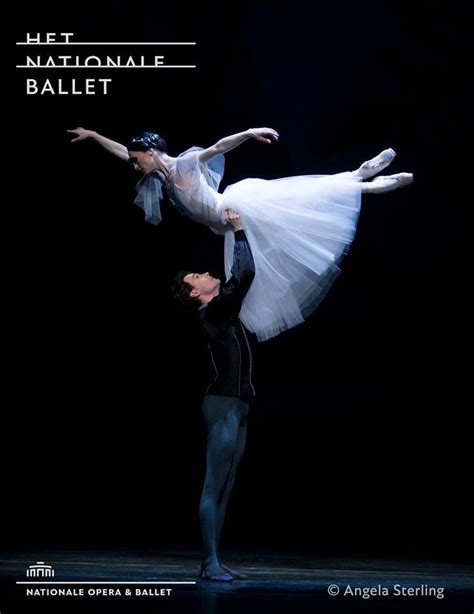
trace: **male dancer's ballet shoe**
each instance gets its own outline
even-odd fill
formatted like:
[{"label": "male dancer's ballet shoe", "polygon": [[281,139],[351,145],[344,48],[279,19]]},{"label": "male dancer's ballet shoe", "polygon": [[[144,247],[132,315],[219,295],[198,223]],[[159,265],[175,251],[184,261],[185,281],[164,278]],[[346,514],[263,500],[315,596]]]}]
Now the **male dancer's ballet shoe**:
[{"label": "male dancer's ballet shoe", "polygon": [[200,573],[200,577],[202,580],[220,582],[229,582],[233,581],[234,577],[220,565],[211,563],[205,566],[201,565]]},{"label": "male dancer's ballet shoe", "polygon": [[227,572],[236,580],[242,580],[247,578],[248,576],[247,575],[240,572],[238,572],[226,566],[221,563],[221,567]]},{"label": "male dancer's ballet shoe", "polygon": [[359,177],[362,177],[362,179],[366,179],[375,175],[388,166],[392,162],[396,155],[396,152],[392,148],[388,148],[372,159],[367,161],[363,163],[360,167],[354,174]]},{"label": "male dancer's ballet shoe", "polygon": [[413,183],[414,177],[412,173],[405,173],[407,172],[386,176],[380,176],[374,179],[373,181],[363,185],[370,187],[370,191],[377,193],[382,193],[391,191]]}]

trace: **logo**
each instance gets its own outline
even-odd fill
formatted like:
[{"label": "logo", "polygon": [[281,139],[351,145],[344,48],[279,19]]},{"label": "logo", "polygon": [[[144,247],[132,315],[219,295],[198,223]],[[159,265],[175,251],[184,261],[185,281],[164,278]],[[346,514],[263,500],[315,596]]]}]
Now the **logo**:
[{"label": "logo", "polygon": [[31,577],[38,578],[36,577],[47,578],[54,577],[55,572],[51,565],[48,565],[43,562],[38,562],[34,565],[30,565],[26,571],[26,576]]}]

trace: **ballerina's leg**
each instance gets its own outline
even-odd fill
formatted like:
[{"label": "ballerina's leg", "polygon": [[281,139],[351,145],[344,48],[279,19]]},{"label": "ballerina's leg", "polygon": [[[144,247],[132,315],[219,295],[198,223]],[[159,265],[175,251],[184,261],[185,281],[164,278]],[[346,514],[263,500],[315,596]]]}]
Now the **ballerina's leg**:
[{"label": "ballerina's leg", "polygon": [[356,170],[351,172],[357,177],[364,179],[370,178],[378,173],[388,166],[392,162],[396,155],[396,152],[392,148],[388,148],[373,158],[365,162]]},{"label": "ballerina's leg", "polygon": [[382,193],[392,191],[410,184],[414,182],[414,177],[412,173],[405,172],[387,176],[380,176],[370,182],[361,183],[361,189],[362,193]]}]

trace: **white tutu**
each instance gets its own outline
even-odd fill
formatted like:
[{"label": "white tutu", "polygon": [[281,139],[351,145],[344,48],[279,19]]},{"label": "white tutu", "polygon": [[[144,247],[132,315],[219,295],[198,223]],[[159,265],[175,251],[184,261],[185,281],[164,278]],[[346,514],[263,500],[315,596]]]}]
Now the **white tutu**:
[{"label": "white tutu", "polygon": [[275,180],[247,179],[227,187],[223,194],[217,193],[217,188],[221,175],[210,180],[208,165],[199,163],[197,152],[194,148],[179,157],[173,179],[174,198],[190,217],[208,225],[216,232],[225,232],[225,269],[229,278],[233,257],[234,235],[222,221],[225,208],[232,208],[239,212],[255,260],[256,276],[242,306],[240,317],[245,326],[263,341],[299,324],[313,311],[324,297],[340,270],[338,264],[346,252],[355,235],[361,200],[361,181],[351,173],[289,177]]}]

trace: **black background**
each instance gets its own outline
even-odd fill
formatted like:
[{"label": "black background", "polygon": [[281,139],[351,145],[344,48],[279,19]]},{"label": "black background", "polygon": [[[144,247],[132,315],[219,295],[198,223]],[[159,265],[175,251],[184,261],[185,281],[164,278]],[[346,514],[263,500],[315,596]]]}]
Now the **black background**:
[{"label": "black background", "polygon": [[[248,176],[267,178],[351,170],[389,145],[399,153],[389,172],[414,171],[416,184],[398,192],[365,197],[357,234],[340,276],[323,304],[301,327],[259,346],[258,398],[251,411],[248,445],[228,514],[222,545],[247,549],[330,554],[466,559],[470,553],[467,501],[469,486],[468,371],[461,353],[468,350],[462,294],[469,278],[464,273],[470,174],[461,173],[460,143],[469,124],[460,121],[467,79],[456,76],[467,62],[467,3],[367,1],[354,3],[253,2],[203,3],[83,3],[57,11],[50,3],[18,5],[12,48],[16,64],[24,64],[25,48],[13,46],[30,32],[74,32],[76,41],[196,41],[198,46],[179,49],[127,47],[33,47],[34,55],[165,55],[167,63],[197,63],[197,70],[49,71],[16,70],[10,91],[15,109],[5,117],[6,150],[4,215],[6,338],[4,365],[6,415],[18,418],[5,437],[14,444],[7,465],[13,487],[6,543],[11,547],[76,547],[199,548],[197,509],[204,468],[204,434],[199,407],[208,358],[193,323],[176,312],[168,287],[181,268],[222,274],[222,239],[163,205],[163,223],[156,228],[144,222],[142,211],[132,204],[137,173],[90,141],[71,145],[65,129],[83,125],[122,142],[147,128],[165,136],[172,156],[193,145],[207,146],[226,135],[260,125],[277,129],[282,137],[274,147],[251,141],[228,154],[223,187]],[[113,77],[109,96],[25,96],[25,78],[80,79]]]}]

